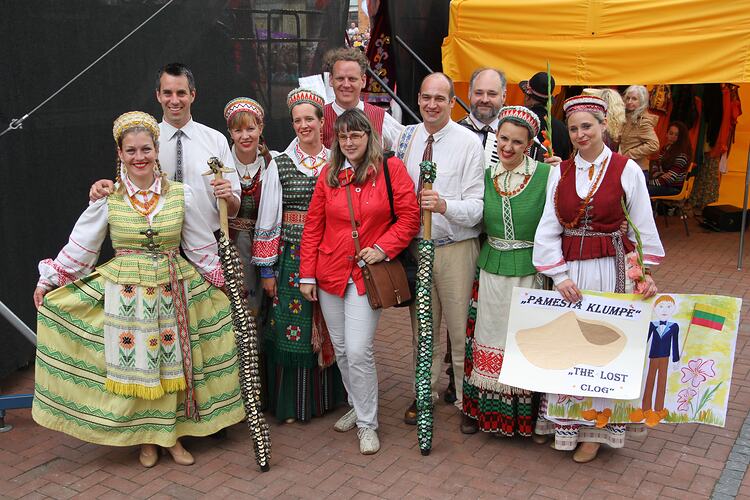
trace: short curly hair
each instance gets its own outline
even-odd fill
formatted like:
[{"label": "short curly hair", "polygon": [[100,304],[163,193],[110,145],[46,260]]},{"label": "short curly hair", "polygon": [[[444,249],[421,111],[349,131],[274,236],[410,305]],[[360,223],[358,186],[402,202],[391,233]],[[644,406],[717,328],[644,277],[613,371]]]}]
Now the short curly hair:
[{"label": "short curly hair", "polygon": [[367,69],[369,66],[369,62],[364,53],[359,49],[352,47],[338,47],[327,52],[324,57],[324,71],[332,72],[334,64],[340,61],[351,61],[359,64],[362,74],[365,74]]}]

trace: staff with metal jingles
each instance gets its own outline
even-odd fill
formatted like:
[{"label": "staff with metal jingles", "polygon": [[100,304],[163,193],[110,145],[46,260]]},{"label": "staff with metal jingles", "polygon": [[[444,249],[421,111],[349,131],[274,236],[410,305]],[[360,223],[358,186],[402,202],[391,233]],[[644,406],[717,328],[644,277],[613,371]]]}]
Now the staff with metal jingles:
[{"label": "staff with metal jingles", "polygon": [[[422,455],[429,455],[432,444],[433,420],[433,407],[431,385],[431,379],[433,340],[432,276],[435,246],[431,239],[432,225],[432,212],[426,209],[422,209],[423,225],[423,238],[418,245],[418,266],[416,292],[416,312],[418,324],[418,335],[417,356],[415,373],[416,381],[417,416],[417,433],[420,450]],[[420,163],[420,167],[423,189],[431,189],[436,177],[436,164],[429,159]]]},{"label": "staff with metal jingles", "polygon": [[[228,221],[226,200],[219,198],[220,226],[220,236],[218,248],[226,284],[226,292],[230,301],[240,368],[239,375],[241,392],[247,417],[247,423],[251,433],[256,460],[262,472],[270,470],[270,434],[267,422],[261,411],[261,381],[258,365],[259,353],[255,320],[248,308],[248,303],[242,292],[244,279],[242,266],[237,250],[231,243],[228,237]],[[209,170],[202,175],[214,175],[215,180],[222,179],[223,173],[231,170],[224,167],[219,158],[211,157],[208,161]]]}]

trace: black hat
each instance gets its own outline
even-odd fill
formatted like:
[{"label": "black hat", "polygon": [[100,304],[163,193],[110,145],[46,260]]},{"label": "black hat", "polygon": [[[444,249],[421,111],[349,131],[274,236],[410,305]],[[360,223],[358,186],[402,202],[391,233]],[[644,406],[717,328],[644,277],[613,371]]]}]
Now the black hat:
[{"label": "black hat", "polygon": [[[546,72],[538,72],[530,80],[520,81],[519,86],[524,93],[531,96],[541,99],[548,99],[547,86],[547,82],[548,76]],[[555,82],[554,78],[550,76],[550,92],[553,92],[555,87]]]}]

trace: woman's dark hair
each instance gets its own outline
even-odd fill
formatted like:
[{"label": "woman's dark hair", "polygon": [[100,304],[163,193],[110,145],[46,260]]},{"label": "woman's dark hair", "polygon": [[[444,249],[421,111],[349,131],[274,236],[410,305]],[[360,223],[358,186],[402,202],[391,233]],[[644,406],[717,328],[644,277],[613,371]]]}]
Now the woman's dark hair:
[{"label": "woman's dark hair", "polygon": [[334,135],[331,150],[331,159],[327,179],[329,186],[336,187],[340,185],[338,175],[344,165],[346,158],[341,150],[338,139],[339,133],[356,132],[363,132],[367,134],[367,146],[364,157],[359,165],[353,165],[355,170],[354,183],[359,185],[363,184],[371,173],[377,173],[379,167],[383,160],[383,150],[378,133],[373,129],[369,120],[362,110],[353,108],[339,115],[334,124]]},{"label": "woman's dark hair", "polygon": [[689,131],[686,125],[680,121],[675,121],[670,123],[668,129],[674,127],[678,129],[678,136],[676,142],[670,146],[665,145],[661,160],[662,168],[667,168],[673,164],[675,159],[680,155],[683,154],[687,156],[688,162],[692,161],[693,149],[689,135]]}]

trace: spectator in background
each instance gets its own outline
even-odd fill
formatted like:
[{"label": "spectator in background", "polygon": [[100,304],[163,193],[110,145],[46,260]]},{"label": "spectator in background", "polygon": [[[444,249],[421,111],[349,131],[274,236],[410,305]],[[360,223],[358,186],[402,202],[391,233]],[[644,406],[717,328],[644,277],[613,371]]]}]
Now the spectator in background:
[{"label": "spectator in background", "polygon": [[648,180],[649,157],[659,150],[659,142],[654,129],[658,121],[657,117],[647,112],[648,104],[648,92],[645,86],[632,85],[625,90],[624,98],[626,113],[626,120],[622,131],[619,148],[619,153],[626,157],[634,160],[640,167]]},{"label": "spectator in background", "polygon": [[359,31],[355,22],[351,22],[349,29],[347,31],[347,35],[348,35],[350,39],[357,35]]},{"label": "spectator in background", "polygon": [[[549,78],[550,82],[548,91],[548,76],[546,72],[539,72],[532,76],[529,80],[520,82],[519,86],[524,93],[524,105],[537,115],[541,124],[541,129],[537,138],[541,143],[544,139],[543,133],[547,128],[546,122],[548,93],[554,93],[555,83],[553,76]],[[571,152],[571,143],[564,123],[553,116],[552,121],[552,147],[555,155],[564,159],[569,159]],[[542,149],[537,145],[532,145],[530,156],[535,159],[540,161],[544,159]]]},{"label": "spectator in background", "polygon": [[685,124],[679,121],[670,123],[666,137],[666,142],[659,152],[659,156],[651,165],[652,170],[647,185],[650,196],[668,196],[678,194],[681,190],[686,177],[688,167],[692,154],[692,146],[689,136],[689,132]]}]

